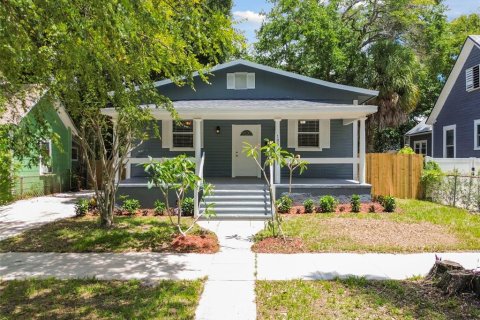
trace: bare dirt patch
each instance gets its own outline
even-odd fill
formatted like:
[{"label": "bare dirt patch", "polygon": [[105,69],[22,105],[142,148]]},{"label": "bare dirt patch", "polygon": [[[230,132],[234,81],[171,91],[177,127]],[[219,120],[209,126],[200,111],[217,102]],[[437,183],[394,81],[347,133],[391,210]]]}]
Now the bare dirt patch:
[{"label": "bare dirt patch", "polygon": [[459,242],[458,238],[443,227],[424,222],[418,223],[403,223],[385,220],[365,219],[351,219],[333,218],[322,221],[325,232],[342,237],[347,237],[356,242],[362,244],[374,246],[396,246],[408,248],[418,248],[434,246],[440,243],[446,246],[456,246]]}]

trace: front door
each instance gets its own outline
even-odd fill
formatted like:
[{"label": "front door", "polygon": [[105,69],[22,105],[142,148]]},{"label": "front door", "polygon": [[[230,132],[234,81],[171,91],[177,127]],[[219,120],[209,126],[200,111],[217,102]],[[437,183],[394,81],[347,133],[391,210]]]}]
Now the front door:
[{"label": "front door", "polygon": [[244,142],[247,142],[252,145],[260,145],[261,141],[261,125],[232,125],[232,177],[260,177],[260,170],[253,158],[248,158],[243,152]]}]

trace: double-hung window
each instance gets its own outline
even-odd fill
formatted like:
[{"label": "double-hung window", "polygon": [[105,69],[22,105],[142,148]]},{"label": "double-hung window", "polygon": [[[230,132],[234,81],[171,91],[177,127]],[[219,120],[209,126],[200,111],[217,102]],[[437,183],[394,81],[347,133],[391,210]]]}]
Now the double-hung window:
[{"label": "double-hung window", "polygon": [[194,135],[193,124],[193,120],[183,120],[185,121],[173,122],[172,133],[172,144],[173,148],[182,149],[191,149],[195,146],[193,144],[194,140],[193,133]]},{"label": "double-hung window", "polygon": [[320,148],[320,137],[319,124],[319,120],[298,120],[298,148]]},{"label": "double-hung window", "polygon": [[427,154],[427,140],[420,140],[414,142],[414,150],[416,154],[428,155]]},{"label": "double-hung window", "polygon": [[480,119],[476,119],[478,120],[474,120],[474,150],[480,150]]},{"label": "double-hung window", "polygon": [[447,126],[443,127],[443,157],[446,158],[455,158],[456,156],[456,125],[449,125],[451,126]]},{"label": "double-hung window", "polygon": [[50,174],[53,172],[52,165],[52,140],[47,140],[49,141],[45,141],[40,144],[40,165],[39,163],[40,171],[40,175]]}]

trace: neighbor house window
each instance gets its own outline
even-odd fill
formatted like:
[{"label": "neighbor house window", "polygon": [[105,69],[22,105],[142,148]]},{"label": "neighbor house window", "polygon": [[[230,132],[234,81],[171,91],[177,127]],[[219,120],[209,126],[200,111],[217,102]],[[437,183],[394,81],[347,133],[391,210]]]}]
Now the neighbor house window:
[{"label": "neighbor house window", "polygon": [[241,72],[238,72],[234,73],[227,73],[227,89],[239,90],[254,89],[255,89],[255,73]]},{"label": "neighbor house window", "polygon": [[443,141],[444,145],[443,152],[443,157],[446,158],[455,158],[456,154],[456,128],[455,124],[450,126],[445,126],[443,129]]},{"label": "neighbor house window", "polygon": [[422,140],[418,141],[415,141],[414,144],[414,150],[416,154],[428,155],[427,154],[427,140]]},{"label": "neighbor house window", "polygon": [[480,150],[480,119],[476,119],[478,120],[474,120],[474,150]]},{"label": "neighbor house window", "polygon": [[40,146],[40,163],[39,165],[40,169],[40,173],[41,175],[48,174],[52,173],[52,144],[51,140],[47,140],[49,141],[42,142]]},{"label": "neighbor house window", "polygon": [[466,90],[468,91],[472,91],[480,88],[480,65],[476,65],[476,66],[470,68],[466,70]]},{"label": "neighbor house window", "polygon": [[320,143],[319,120],[298,120],[298,147],[313,148],[320,148]]},{"label": "neighbor house window", "polygon": [[193,120],[183,120],[185,121],[173,122],[172,143],[174,148],[187,148],[189,149],[193,148],[193,140],[194,142],[193,134],[194,130],[193,129]]},{"label": "neighbor house window", "polygon": [[71,157],[72,161],[78,161],[78,148],[76,147],[72,147],[71,153]]}]

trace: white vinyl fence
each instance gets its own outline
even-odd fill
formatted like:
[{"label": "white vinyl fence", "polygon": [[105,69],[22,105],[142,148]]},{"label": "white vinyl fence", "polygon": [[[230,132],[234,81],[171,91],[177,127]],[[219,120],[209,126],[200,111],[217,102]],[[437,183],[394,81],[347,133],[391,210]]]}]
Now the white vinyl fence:
[{"label": "white vinyl fence", "polygon": [[480,170],[480,158],[439,158],[425,157],[425,161],[434,161],[439,164],[440,167],[443,172],[450,173],[457,171],[461,174],[472,175],[470,174],[478,175]]}]

